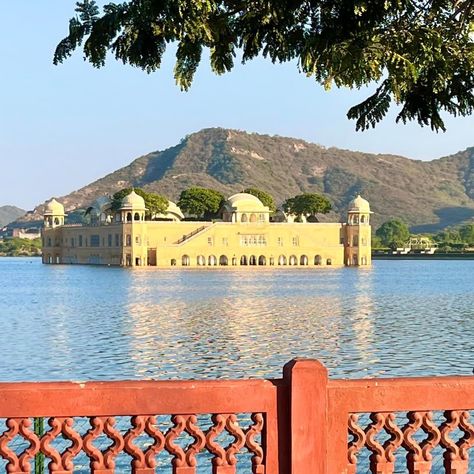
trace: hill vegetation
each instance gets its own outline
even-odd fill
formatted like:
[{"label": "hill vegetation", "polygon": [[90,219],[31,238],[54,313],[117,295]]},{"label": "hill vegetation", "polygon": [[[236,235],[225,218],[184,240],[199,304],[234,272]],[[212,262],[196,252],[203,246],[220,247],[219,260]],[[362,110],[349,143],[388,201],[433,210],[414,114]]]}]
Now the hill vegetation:
[{"label": "hill vegetation", "polygon": [[7,205],[5,206],[0,206],[0,228],[14,221],[18,218],[24,215],[26,211],[14,206]]},{"label": "hill vegetation", "polygon": [[[445,227],[460,225],[474,217],[474,147],[450,156],[427,162],[413,160],[400,156],[364,153],[325,147],[298,139],[264,135],[218,128],[201,130],[186,137],[176,146],[140,157],[128,165],[60,199],[64,203],[68,213],[79,208],[85,209],[98,197],[106,194],[110,195],[126,187],[138,187],[147,192],[155,192],[177,202],[182,191],[191,187],[202,187],[217,190],[226,196],[249,187],[260,189],[270,193],[280,205],[289,198],[302,193],[325,194],[332,204],[332,211],[320,219],[328,221],[345,217],[348,203],[358,192],[371,202],[375,228],[391,218],[400,218],[407,222],[413,232],[436,232]],[[39,219],[43,209],[40,205],[29,219]]]}]

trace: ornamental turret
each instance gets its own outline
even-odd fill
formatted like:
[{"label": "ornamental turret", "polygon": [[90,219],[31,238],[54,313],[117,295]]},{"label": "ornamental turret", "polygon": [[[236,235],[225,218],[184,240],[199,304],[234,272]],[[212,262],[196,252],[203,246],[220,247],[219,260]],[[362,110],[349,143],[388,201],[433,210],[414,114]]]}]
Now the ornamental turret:
[{"label": "ornamental turret", "polygon": [[346,265],[350,266],[371,265],[371,233],[370,216],[372,213],[370,209],[370,203],[357,194],[357,197],[350,202],[348,212],[348,221],[346,226],[345,255]]},{"label": "ornamental turret", "polygon": [[65,217],[64,206],[55,199],[54,198],[46,204],[44,214],[44,228],[53,228],[58,227],[64,225]]},{"label": "ornamental turret", "polygon": [[144,221],[146,208],[144,199],[133,190],[129,194],[123,198],[121,206],[119,210],[121,218],[121,222]]}]

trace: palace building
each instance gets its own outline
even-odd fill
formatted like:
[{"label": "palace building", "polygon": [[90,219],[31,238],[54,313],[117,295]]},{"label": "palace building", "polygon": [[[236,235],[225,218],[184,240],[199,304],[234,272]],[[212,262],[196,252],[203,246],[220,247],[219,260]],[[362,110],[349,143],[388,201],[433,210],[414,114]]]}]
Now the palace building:
[{"label": "palace building", "polygon": [[145,220],[146,209],[144,199],[133,191],[122,200],[122,207],[116,212],[112,211],[110,200],[105,197],[99,198],[89,210],[91,224],[66,224],[64,208],[55,198],[47,204],[44,214],[43,243],[43,264],[92,264],[134,267],[199,267],[282,266],[312,267],[339,266],[371,266],[371,247],[370,204],[358,195],[349,205],[347,223],[294,222],[291,216],[282,222],[270,222],[270,210],[256,197],[250,194],[239,193],[229,197],[221,210],[221,220],[211,222],[197,221],[186,221],[179,207],[170,201],[165,214],[153,216],[153,220]]}]

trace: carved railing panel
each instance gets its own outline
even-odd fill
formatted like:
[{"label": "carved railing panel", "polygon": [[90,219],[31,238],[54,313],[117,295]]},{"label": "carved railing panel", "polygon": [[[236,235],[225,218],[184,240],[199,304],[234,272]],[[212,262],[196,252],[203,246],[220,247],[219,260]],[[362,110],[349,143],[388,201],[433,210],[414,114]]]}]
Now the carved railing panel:
[{"label": "carved railing panel", "polygon": [[134,474],[152,474],[167,466],[175,474],[196,474],[198,467],[215,474],[236,474],[242,472],[257,474],[265,474],[265,459],[262,439],[265,426],[263,413],[244,414],[221,413],[209,415],[186,415],[157,416],[149,415],[112,417],[68,418],[52,417],[44,420],[44,431],[36,434],[33,429],[33,420],[26,418],[9,418],[0,423],[0,472],[24,474],[41,471],[35,468],[35,463],[41,462],[45,472],[60,474],[71,474],[75,472],[90,472],[94,474],[112,474],[116,472],[130,472]]},{"label": "carved railing panel", "polygon": [[467,474],[474,471],[474,459],[470,460],[469,451],[474,445],[474,423],[468,410],[449,410],[442,412],[421,411],[399,412],[377,412],[365,414],[350,414],[348,421],[348,473],[353,474],[370,472],[374,474],[391,474],[401,472],[413,474],[444,473],[451,474]]}]

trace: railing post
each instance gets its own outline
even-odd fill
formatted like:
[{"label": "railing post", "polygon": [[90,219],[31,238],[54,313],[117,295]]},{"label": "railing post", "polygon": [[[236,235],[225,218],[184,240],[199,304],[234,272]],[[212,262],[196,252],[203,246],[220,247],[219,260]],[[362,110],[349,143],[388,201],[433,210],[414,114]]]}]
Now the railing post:
[{"label": "railing post", "polygon": [[304,359],[294,359],[284,366],[283,372],[289,388],[290,418],[291,438],[290,442],[291,450],[291,474],[326,474],[326,461],[327,451],[326,447],[327,415],[327,370],[318,360]]}]

